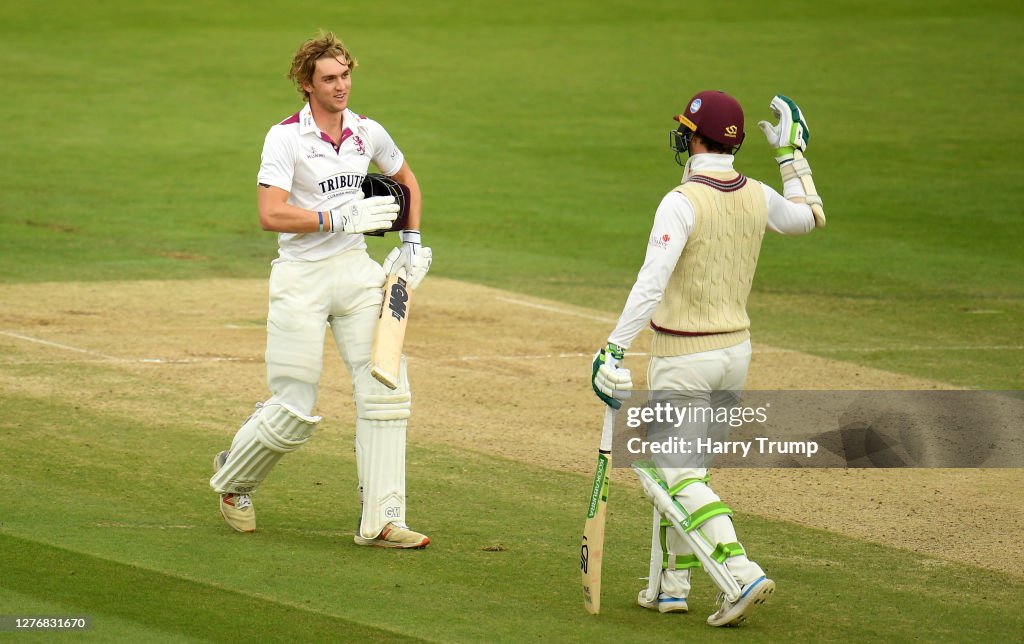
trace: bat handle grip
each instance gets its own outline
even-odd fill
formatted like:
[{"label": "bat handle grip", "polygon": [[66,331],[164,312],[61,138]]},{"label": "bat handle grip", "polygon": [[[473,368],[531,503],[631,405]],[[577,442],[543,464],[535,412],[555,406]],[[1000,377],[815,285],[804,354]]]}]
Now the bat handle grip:
[{"label": "bat handle grip", "polygon": [[616,410],[605,404],[605,413],[600,446],[600,450],[606,452],[610,452],[612,447],[614,429],[616,414]]}]

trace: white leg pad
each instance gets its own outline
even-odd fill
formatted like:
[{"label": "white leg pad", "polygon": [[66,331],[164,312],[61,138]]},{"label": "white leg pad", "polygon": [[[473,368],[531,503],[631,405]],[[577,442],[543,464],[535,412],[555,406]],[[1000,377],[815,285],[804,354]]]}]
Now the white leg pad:
[{"label": "white leg pad", "polygon": [[406,421],[374,421],[357,418],[356,433],[356,452],[360,483],[360,496],[362,503],[362,511],[360,523],[360,535],[368,539],[377,537],[388,522],[405,523],[405,471]]},{"label": "white leg pad", "polygon": [[250,494],[256,489],[284,454],[294,451],[311,438],[321,418],[302,415],[287,404],[279,403],[258,404],[256,411],[243,425],[235,436],[227,461],[210,480],[211,487],[218,493]]},{"label": "white leg pad", "polygon": [[648,602],[655,602],[657,599],[661,590],[661,577],[663,566],[664,556],[664,552],[661,545],[661,524],[662,518],[656,507],[653,510],[653,518],[651,548],[651,556],[649,568],[648,586],[646,597]]},{"label": "white leg pad", "polygon": [[[692,531],[713,547],[719,544],[740,544],[731,517],[725,514],[712,517]],[[720,501],[720,497],[704,482],[696,482],[685,487],[675,497],[676,502],[691,516],[701,508]],[[738,554],[731,554],[722,563],[741,584],[746,584],[764,575],[764,571],[754,562],[748,559],[744,551]],[[667,541],[671,552],[688,552],[688,544],[674,531],[670,531]],[[702,476],[707,470],[700,470]]]},{"label": "white leg pad", "polygon": [[728,568],[714,558],[716,544],[709,542],[699,529],[688,531],[689,515],[668,492],[667,486],[654,469],[634,464],[633,468],[637,475],[646,494],[660,514],[671,523],[671,528],[689,547],[697,557],[702,566],[729,601],[737,602],[741,593],[740,586]]},{"label": "white leg pad", "polygon": [[411,398],[405,364],[403,358],[399,388],[394,391],[389,390],[368,375],[368,370],[360,370],[360,379],[369,381],[358,383],[355,396],[357,413],[356,430],[356,455],[362,510],[359,531],[364,538],[376,538],[389,522],[405,524],[406,516],[406,439],[408,418],[411,414]]},{"label": "white leg pad", "polygon": [[691,587],[690,580],[690,569],[676,570],[671,569],[662,571],[661,576],[660,591],[671,597],[680,597],[684,598],[688,596]]}]

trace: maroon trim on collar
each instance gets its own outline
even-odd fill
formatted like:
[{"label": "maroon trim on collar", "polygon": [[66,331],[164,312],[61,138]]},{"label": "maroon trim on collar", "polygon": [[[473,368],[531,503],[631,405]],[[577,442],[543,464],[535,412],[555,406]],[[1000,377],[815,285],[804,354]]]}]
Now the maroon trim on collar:
[{"label": "maroon trim on collar", "polygon": [[279,123],[283,125],[298,123],[300,122],[300,112],[296,112],[296,113],[292,115]]},{"label": "maroon trim on collar", "polygon": [[733,333],[736,331],[708,332],[691,332],[674,330],[658,326],[651,320],[650,327],[655,331],[675,336],[694,337],[717,335],[729,333]]},{"label": "maroon trim on collar", "polygon": [[341,133],[341,139],[335,144],[334,139],[326,134],[322,129],[321,134],[321,138],[331,144],[334,149],[335,154],[341,155],[341,146],[345,143],[345,139],[356,133],[346,127]]},{"label": "maroon trim on collar", "polygon": [[354,133],[351,129],[346,127],[343,131],[338,142],[336,144],[331,137],[322,131],[320,131],[320,138],[324,141],[330,143],[337,154],[340,154],[340,149],[346,140],[354,134]]},{"label": "maroon trim on collar", "polygon": [[738,190],[744,186],[747,181],[746,177],[738,173],[736,178],[728,181],[724,181],[703,175],[694,175],[687,179],[686,183],[693,182],[702,184],[723,192],[732,192]]}]

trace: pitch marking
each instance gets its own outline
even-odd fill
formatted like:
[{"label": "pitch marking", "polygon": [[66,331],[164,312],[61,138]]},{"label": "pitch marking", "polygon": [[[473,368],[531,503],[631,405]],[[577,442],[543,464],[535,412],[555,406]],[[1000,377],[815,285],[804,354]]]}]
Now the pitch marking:
[{"label": "pitch marking", "polygon": [[33,337],[4,331],[0,331],[0,334],[25,341],[63,350],[95,356],[107,360],[120,360],[118,358],[94,351],[48,341]]},{"label": "pitch marking", "polygon": [[500,296],[495,296],[498,300],[531,308],[567,315],[574,316],[596,321],[607,323],[616,323],[617,319],[596,316],[539,304]]}]

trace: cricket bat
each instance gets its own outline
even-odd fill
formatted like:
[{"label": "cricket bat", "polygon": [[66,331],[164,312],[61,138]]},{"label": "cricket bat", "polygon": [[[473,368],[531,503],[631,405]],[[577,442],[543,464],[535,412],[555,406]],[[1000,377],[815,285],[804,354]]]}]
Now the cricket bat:
[{"label": "cricket bat", "polygon": [[384,297],[373,340],[371,352],[371,375],[391,390],[398,388],[401,374],[401,360],[412,294],[407,285],[405,271],[401,269],[398,273],[388,276],[384,286]]},{"label": "cricket bat", "polygon": [[[812,204],[811,207],[815,222],[816,228],[824,228],[826,224],[825,214],[821,205],[816,204]],[[809,174],[800,177],[803,186],[806,193],[810,195],[816,195],[818,194],[812,178]],[[798,149],[794,149],[794,160],[799,160],[804,158],[803,152]]]},{"label": "cricket bat", "polygon": [[610,406],[606,406],[603,428],[593,486],[582,539],[580,560],[584,601],[587,612],[591,614],[599,614],[600,608],[601,578],[610,469],[612,465],[612,440],[616,412]]}]

